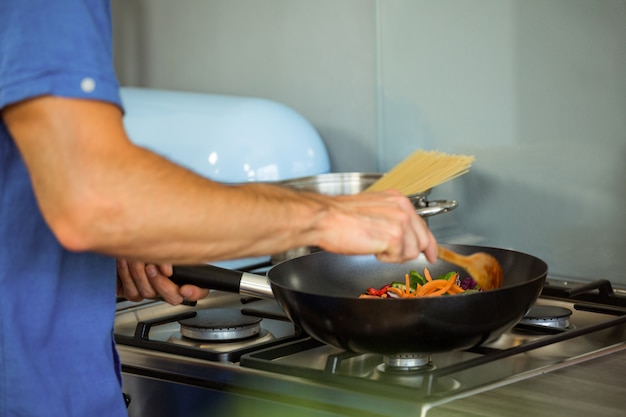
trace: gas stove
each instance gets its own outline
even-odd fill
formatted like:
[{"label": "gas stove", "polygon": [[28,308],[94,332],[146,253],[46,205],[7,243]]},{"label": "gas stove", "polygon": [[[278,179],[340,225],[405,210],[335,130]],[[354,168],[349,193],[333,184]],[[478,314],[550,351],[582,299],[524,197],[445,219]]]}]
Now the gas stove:
[{"label": "gas stove", "polygon": [[[353,353],[323,344],[300,331],[284,314],[275,301],[254,299],[216,291],[193,305],[172,306],[158,301],[135,303],[124,301],[118,303],[115,327],[115,335],[122,363],[124,391],[130,399],[129,415],[266,416],[442,416],[465,415],[554,415],[556,403],[571,416],[588,415],[587,409],[577,407],[569,395],[577,399],[579,390],[566,375],[558,389],[545,379],[547,375],[556,377],[597,363],[603,367],[593,370],[593,379],[612,378],[619,382],[626,371],[626,292],[603,280],[584,282],[549,276],[537,302],[517,325],[495,341],[462,351],[391,356]],[[626,406],[624,382],[605,386],[587,385],[587,407],[597,398],[604,398],[592,415],[617,415]],[[532,397],[516,406],[505,396],[515,392],[514,398]],[[554,391],[550,400],[538,401],[548,391]]]}]

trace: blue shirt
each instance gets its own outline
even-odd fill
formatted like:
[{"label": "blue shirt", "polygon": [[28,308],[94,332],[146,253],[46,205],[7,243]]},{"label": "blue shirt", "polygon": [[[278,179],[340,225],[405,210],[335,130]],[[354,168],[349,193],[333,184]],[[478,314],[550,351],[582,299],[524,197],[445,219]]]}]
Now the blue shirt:
[{"label": "blue shirt", "polygon": [[[120,388],[120,378],[112,331],[114,322],[116,273],[114,259],[98,254],[69,252],[58,243],[39,211],[24,163],[4,124],[0,120],[0,416],[126,416],[126,411]],[[0,108],[32,97],[50,95],[108,101],[121,107],[118,84],[113,69],[109,0],[1,0],[0,5]]]}]

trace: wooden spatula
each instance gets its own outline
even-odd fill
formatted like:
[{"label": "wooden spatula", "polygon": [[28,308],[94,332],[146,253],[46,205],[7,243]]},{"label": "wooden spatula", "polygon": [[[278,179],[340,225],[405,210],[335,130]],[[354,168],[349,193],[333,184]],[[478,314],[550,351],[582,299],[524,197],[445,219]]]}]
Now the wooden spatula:
[{"label": "wooden spatula", "polygon": [[461,255],[442,246],[438,246],[438,258],[442,260],[464,268],[482,289],[487,290],[499,288],[502,284],[503,278],[503,272],[501,266],[495,257],[484,252],[478,252],[467,256]]}]

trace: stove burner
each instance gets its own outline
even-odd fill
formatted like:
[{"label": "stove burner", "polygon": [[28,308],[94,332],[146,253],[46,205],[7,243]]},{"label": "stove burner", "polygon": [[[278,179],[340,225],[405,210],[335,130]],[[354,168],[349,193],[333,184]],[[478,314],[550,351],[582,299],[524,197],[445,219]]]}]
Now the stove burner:
[{"label": "stove burner", "polygon": [[552,327],[562,329],[566,329],[570,328],[570,316],[572,315],[572,311],[563,307],[547,305],[534,305],[520,322],[524,324],[529,324],[548,327]]},{"label": "stove burner", "polygon": [[405,354],[385,355],[383,359],[383,371],[400,371],[398,372],[417,370],[423,370],[428,368],[432,368],[431,355],[426,353],[415,353],[413,354]]},{"label": "stove burner", "polygon": [[456,379],[446,376],[436,378],[433,383],[429,378],[430,372],[437,368],[432,363],[430,354],[423,353],[409,354],[385,355],[383,358],[383,363],[373,368],[370,379],[390,384],[402,386],[408,386],[419,389],[432,389],[432,394],[438,394],[450,392],[460,388],[460,384]]},{"label": "stove burner", "polygon": [[258,317],[249,316],[242,314],[240,310],[236,309],[210,309],[198,311],[195,317],[179,321],[181,335],[191,339],[205,341],[231,341],[249,338],[259,335],[261,328],[260,323],[262,319]]}]

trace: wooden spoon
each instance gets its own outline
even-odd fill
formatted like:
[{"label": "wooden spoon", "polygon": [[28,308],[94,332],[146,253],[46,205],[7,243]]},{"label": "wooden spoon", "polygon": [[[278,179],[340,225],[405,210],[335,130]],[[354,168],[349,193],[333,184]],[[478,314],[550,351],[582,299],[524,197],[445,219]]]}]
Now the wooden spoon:
[{"label": "wooden spoon", "polygon": [[464,268],[482,289],[487,290],[499,288],[502,284],[503,278],[503,271],[497,259],[491,255],[483,252],[479,252],[466,256],[461,255],[442,246],[438,246],[438,258],[442,260]]}]

